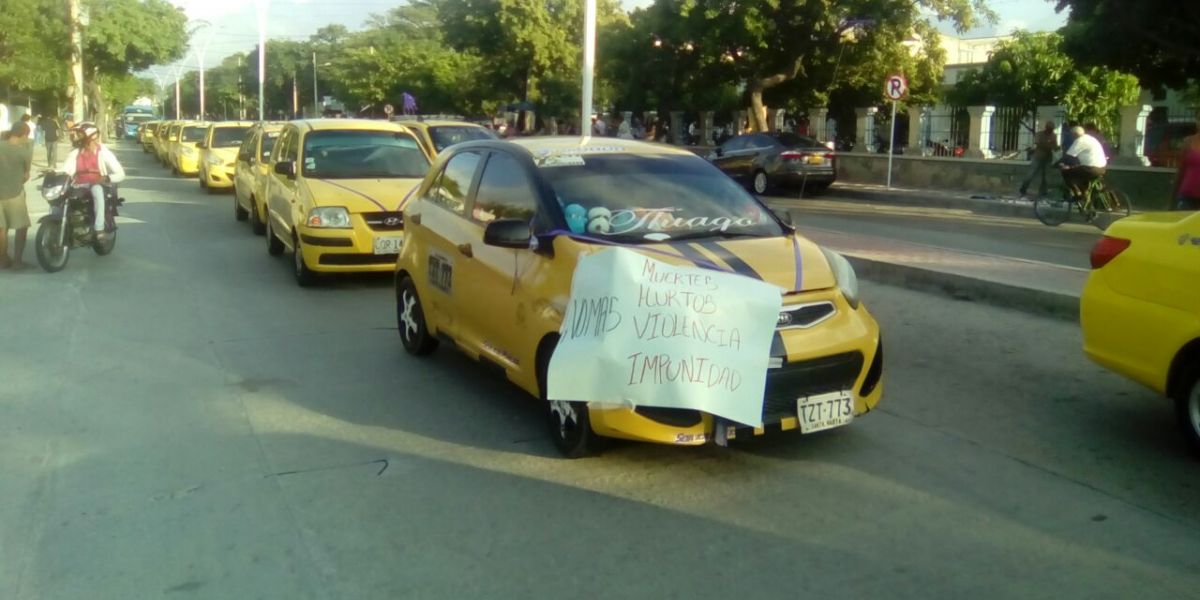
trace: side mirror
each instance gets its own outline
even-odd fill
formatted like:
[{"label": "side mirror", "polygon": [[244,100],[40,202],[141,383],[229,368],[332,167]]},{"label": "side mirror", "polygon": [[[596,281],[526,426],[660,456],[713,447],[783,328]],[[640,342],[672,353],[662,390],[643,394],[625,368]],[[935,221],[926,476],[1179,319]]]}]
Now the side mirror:
[{"label": "side mirror", "polygon": [[282,160],[274,163],[274,172],[277,174],[284,175],[293,180],[296,176],[295,162],[290,160]]},{"label": "side mirror", "polygon": [[206,149],[208,146],[206,142],[202,141],[201,141],[196,144],[197,149]]},{"label": "side mirror", "polygon": [[783,208],[772,208],[771,210],[778,219],[788,227],[794,229],[794,223],[790,211]]},{"label": "side mirror", "polygon": [[518,219],[497,219],[486,226],[484,232],[484,243],[491,246],[521,249],[529,249],[531,245],[532,233],[530,222]]}]

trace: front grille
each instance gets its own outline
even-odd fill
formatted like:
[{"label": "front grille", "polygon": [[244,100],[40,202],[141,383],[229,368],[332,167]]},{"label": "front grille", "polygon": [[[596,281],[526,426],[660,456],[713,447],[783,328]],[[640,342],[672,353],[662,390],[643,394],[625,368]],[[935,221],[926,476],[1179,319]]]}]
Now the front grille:
[{"label": "front grille", "polygon": [[701,422],[702,418],[700,412],[695,410],[659,407],[640,406],[635,408],[635,412],[640,415],[660,423],[672,426],[681,427],[691,427]]},{"label": "front grille", "polygon": [[374,230],[383,231],[392,231],[403,230],[403,213],[398,211],[393,212],[381,212],[363,213],[362,216],[369,227]]},{"label": "front grille", "polygon": [[796,400],[802,396],[852,389],[855,381],[863,368],[864,355],[856,351],[799,362],[785,363],[782,368],[768,371],[763,407],[763,423],[774,423],[785,417],[796,417]]},{"label": "front grille", "polygon": [[373,265],[394,264],[398,256],[394,254],[388,255],[360,254],[323,254],[320,258],[319,263],[323,265],[344,266],[352,266]]},{"label": "front grille", "polygon": [[776,328],[782,329],[795,328],[809,328],[833,316],[836,312],[836,306],[830,301],[819,302],[792,307],[784,307],[780,312]]}]

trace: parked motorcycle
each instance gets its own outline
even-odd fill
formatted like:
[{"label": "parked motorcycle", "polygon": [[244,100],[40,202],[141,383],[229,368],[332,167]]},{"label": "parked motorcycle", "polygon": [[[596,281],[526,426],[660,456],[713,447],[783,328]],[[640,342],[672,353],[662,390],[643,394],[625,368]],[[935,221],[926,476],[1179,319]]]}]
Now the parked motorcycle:
[{"label": "parked motorcycle", "polygon": [[39,191],[50,206],[51,212],[40,219],[35,239],[36,254],[39,265],[47,272],[57,272],[66,267],[71,249],[90,246],[97,255],[103,256],[112,253],[116,243],[115,219],[118,207],[125,201],[118,196],[116,185],[105,184],[106,224],[111,233],[102,241],[98,241],[94,227],[94,201],[89,187],[73,185],[72,176],[61,172],[45,171]]}]

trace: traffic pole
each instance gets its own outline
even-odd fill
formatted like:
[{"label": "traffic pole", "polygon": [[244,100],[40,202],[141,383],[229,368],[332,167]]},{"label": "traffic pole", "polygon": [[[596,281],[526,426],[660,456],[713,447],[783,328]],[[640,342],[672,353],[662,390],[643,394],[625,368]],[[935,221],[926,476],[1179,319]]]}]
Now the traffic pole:
[{"label": "traffic pole", "polygon": [[896,125],[897,105],[898,101],[894,100],[892,102],[891,123],[890,121],[891,134],[889,138],[888,169],[887,180],[887,188],[891,190],[892,178],[892,173],[894,153]]},{"label": "traffic pole", "polygon": [[584,50],[582,70],[582,92],[580,130],[581,135],[586,139],[591,135],[590,117],[592,113],[594,64],[595,66],[596,22],[596,0],[585,0],[584,41]]}]

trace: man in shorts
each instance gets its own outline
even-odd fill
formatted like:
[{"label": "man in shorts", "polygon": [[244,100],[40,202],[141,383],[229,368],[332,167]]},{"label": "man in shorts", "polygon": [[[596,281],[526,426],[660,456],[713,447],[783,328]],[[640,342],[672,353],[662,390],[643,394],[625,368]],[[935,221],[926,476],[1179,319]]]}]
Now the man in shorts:
[{"label": "man in shorts", "polygon": [[[18,124],[0,140],[0,269],[9,269],[18,270],[25,267],[22,258],[28,230],[31,224],[24,192],[24,184],[29,178],[31,166],[31,154],[28,148],[27,138],[28,134],[26,125]],[[9,228],[16,230],[13,247],[14,253],[11,260],[7,252]]]}]

